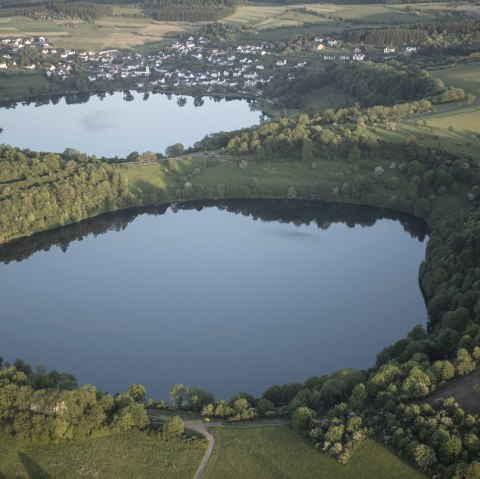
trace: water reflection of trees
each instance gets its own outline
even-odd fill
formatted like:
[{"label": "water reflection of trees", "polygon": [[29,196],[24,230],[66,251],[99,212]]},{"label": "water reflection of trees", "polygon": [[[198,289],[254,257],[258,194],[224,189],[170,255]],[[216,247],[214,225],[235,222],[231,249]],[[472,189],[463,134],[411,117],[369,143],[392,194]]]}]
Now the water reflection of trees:
[{"label": "water reflection of trees", "polygon": [[[201,211],[205,208],[216,207],[220,210],[251,217],[256,220],[296,224],[297,226],[315,224],[322,229],[328,229],[332,224],[343,223],[350,227],[358,225],[365,226],[373,226],[378,220],[389,219],[399,221],[407,233],[413,238],[423,241],[427,234],[427,228],[424,222],[412,216],[381,209],[359,206],[327,203],[315,201],[285,200],[243,200],[239,199],[224,201],[198,201],[174,204],[173,210],[194,210]],[[143,209],[126,210],[114,213],[110,213],[75,224],[47,232],[41,233],[0,246],[0,262],[7,263],[14,261],[21,261],[40,251],[48,251],[53,246],[59,246],[64,253],[73,241],[80,241],[89,236],[97,236],[110,231],[123,231],[139,214],[163,215],[170,206],[165,204]]]},{"label": "water reflection of trees", "polygon": [[186,106],[187,100],[185,97],[181,96],[178,98],[177,99],[177,105],[180,107]]},{"label": "water reflection of trees", "polygon": [[91,93],[85,92],[76,92],[78,93],[74,93],[66,95],[65,96],[65,103],[69,105],[87,103],[92,95]]},{"label": "water reflection of trees", "polygon": [[129,102],[134,100],[135,98],[133,94],[132,94],[130,90],[124,90],[123,93],[123,97],[124,101],[125,101]]},{"label": "water reflection of trees", "polygon": [[204,105],[204,100],[202,96],[195,96],[194,99],[193,103],[195,107],[200,107]]},{"label": "water reflection of trees", "polygon": [[[50,104],[57,105],[63,97],[66,104],[70,105],[87,103],[91,97],[97,97],[101,102],[108,95],[112,96],[117,91],[109,90],[110,91],[88,92],[79,92],[64,94],[53,94],[39,97],[35,97],[19,102],[14,101],[0,102],[0,107],[7,109],[15,109],[18,105],[27,106],[33,105],[36,107],[46,106]],[[145,102],[153,95],[165,95],[168,100],[172,99],[172,94],[167,94],[156,91],[146,91],[140,96],[136,98],[134,94],[136,90],[125,89],[121,91],[124,101],[130,102],[141,97]],[[253,111],[257,109],[257,101],[247,98],[212,96],[208,96],[209,100],[216,102],[226,101],[245,100],[249,105],[250,110]],[[193,97],[193,103],[195,107],[200,107],[204,105],[206,96],[197,95]],[[181,107],[186,106],[189,96],[180,95],[176,97],[177,106]]]},{"label": "water reflection of trees", "polygon": [[397,221],[401,224],[406,232],[413,238],[423,241],[428,233],[426,224],[421,220],[410,215],[399,213],[389,210],[371,207],[316,201],[268,199],[263,200],[249,199],[240,199],[236,200],[180,203],[175,206],[179,209],[195,209],[199,211],[206,207],[216,206],[218,209],[251,217],[256,220],[267,221],[276,221],[282,223],[291,223],[299,226],[314,223],[321,229],[328,229],[332,224],[342,223],[351,228],[358,226],[373,226],[378,220],[389,219]]}]

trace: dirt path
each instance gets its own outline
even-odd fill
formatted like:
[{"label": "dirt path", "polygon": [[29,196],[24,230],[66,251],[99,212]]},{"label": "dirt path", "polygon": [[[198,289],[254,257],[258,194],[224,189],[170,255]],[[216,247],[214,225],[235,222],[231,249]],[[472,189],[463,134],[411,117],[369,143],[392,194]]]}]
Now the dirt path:
[{"label": "dirt path", "polygon": [[[209,461],[213,452],[215,445],[215,438],[208,430],[205,423],[198,422],[194,422],[187,421],[185,424],[185,428],[191,430],[200,434],[204,436],[208,441],[208,446],[200,464],[199,465],[194,477],[194,479],[201,479]],[[222,427],[222,423],[208,423],[214,425],[211,427]]]},{"label": "dirt path", "polygon": [[201,479],[211,457],[215,446],[215,439],[208,429],[221,427],[224,428],[246,428],[261,427],[282,426],[290,423],[286,420],[278,420],[274,422],[257,421],[257,422],[253,421],[247,424],[232,424],[226,424],[222,422],[199,422],[185,421],[185,428],[192,430],[205,436],[208,441],[208,447],[193,479]]},{"label": "dirt path", "polygon": [[480,413],[480,368],[478,368],[468,375],[458,377],[448,382],[444,388],[438,390],[423,401],[432,404],[438,399],[453,396],[460,405],[467,413],[478,414]]},{"label": "dirt path", "polygon": [[[208,442],[208,447],[199,465],[195,474],[194,479],[201,479],[212,455],[215,445],[215,438],[208,430],[212,428],[246,428],[261,427],[282,426],[288,424],[289,421],[281,419],[270,421],[251,421],[247,423],[241,423],[237,424],[220,422],[221,421],[207,422],[199,421],[196,415],[179,414],[184,421],[184,425],[186,429],[197,433],[205,437]],[[149,417],[152,423],[164,422],[170,419],[175,413],[160,414],[149,410]]]}]

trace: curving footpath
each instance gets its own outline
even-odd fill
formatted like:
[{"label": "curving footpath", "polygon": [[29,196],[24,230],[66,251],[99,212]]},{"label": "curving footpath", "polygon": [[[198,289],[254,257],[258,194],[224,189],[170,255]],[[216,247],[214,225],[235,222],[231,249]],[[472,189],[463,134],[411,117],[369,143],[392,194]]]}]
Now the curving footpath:
[{"label": "curving footpath", "polygon": [[[214,422],[202,422],[198,420],[201,417],[198,418],[194,416],[196,420],[192,420],[191,414],[189,421],[184,415],[180,414],[180,415],[184,421],[184,427],[189,430],[197,433],[205,437],[208,442],[208,446],[200,464],[199,465],[195,474],[194,479],[201,479],[212,455],[215,445],[215,439],[208,429],[217,427],[230,428],[234,427],[243,428],[261,427],[280,426],[288,424],[289,420],[278,419],[266,422],[264,421],[251,421],[247,424],[243,423],[242,425],[226,424],[223,422],[218,421]],[[154,414],[150,413],[149,416],[151,422],[163,422],[171,418],[171,414],[167,415],[163,414]]]},{"label": "curving footpath", "polygon": [[189,429],[203,435],[208,441],[208,446],[203,458],[195,474],[194,479],[201,479],[204,472],[213,452],[215,445],[215,437],[207,430],[210,428],[216,428],[218,427],[229,428],[235,427],[242,428],[263,427],[280,426],[290,423],[286,420],[278,420],[275,422],[271,422],[267,423],[263,422],[253,422],[249,424],[245,424],[240,426],[228,425],[222,422],[211,422],[207,423],[188,421],[185,422],[185,428]]},{"label": "curving footpath", "polygon": [[[208,446],[203,458],[195,474],[194,479],[201,479],[213,452],[215,445],[215,438],[208,430],[205,423],[187,421],[185,424],[185,428],[189,429],[202,435],[208,440]],[[223,426],[221,422],[216,423],[208,423],[209,427],[221,427]]]}]

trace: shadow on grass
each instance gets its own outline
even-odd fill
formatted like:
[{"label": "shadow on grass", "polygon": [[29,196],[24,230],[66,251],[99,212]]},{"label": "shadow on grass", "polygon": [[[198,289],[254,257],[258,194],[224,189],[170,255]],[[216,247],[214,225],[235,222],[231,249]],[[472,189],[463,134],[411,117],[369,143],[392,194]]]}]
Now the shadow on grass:
[{"label": "shadow on grass", "polygon": [[20,460],[25,468],[28,475],[29,479],[51,479],[51,475],[44,470],[37,462],[32,459],[27,455],[22,452],[18,453]]}]

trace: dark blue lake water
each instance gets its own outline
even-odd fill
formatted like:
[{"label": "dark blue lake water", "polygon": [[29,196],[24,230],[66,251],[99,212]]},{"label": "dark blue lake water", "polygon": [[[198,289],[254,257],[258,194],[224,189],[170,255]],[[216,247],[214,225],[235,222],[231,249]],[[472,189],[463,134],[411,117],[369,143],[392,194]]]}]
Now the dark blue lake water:
[{"label": "dark blue lake water", "polygon": [[90,383],[107,392],[122,392],[132,383],[144,383],[150,397],[167,399],[170,386],[177,382],[210,390],[218,397],[228,397],[242,390],[258,394],[272,384],[299,381],[346,367],[367,368],[373,364],[377,353],[385,346],[403,337],[415,325],[426,321],[426,311],[417,282],[418,268],[424,256],[426,226],[408,216],[394,216],[381,210],[318,203],[271,200],[183,205],[178,208],[163,207],[141,212],[120,212],[0,247],[0,288],[2,300],[1,354],[11,362],[17,357],[76,375],[80,383]]}]

